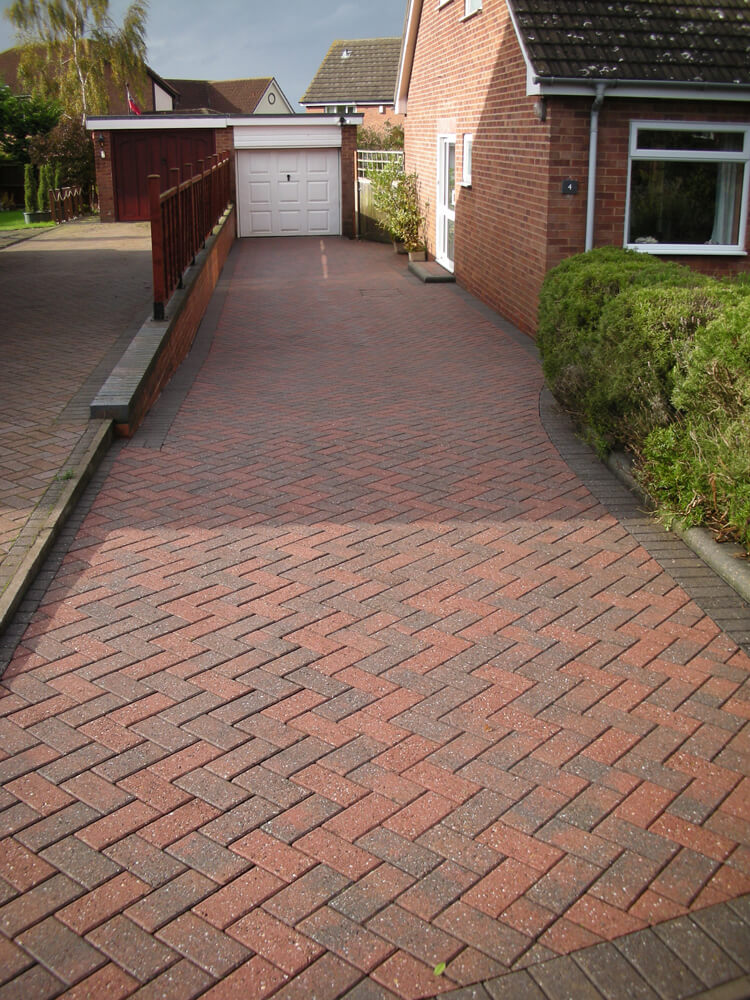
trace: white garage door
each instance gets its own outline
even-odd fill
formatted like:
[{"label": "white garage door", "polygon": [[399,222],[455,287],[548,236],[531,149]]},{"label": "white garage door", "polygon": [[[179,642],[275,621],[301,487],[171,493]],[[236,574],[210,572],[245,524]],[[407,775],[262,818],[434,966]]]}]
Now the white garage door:
[{"label": "white garage door", "polygon": [[341,233],[339,154],[337,149],[242,150],[238,154],[239,235],[243,237],[258,236],[337,235]]}]

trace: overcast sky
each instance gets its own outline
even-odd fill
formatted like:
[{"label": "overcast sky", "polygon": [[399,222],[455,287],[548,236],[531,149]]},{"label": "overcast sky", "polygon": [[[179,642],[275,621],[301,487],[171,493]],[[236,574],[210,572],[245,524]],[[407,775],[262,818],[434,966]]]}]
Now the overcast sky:
[{"label": "overcast sky", "polygon": [[[148,63],[155,72],[167,78],[228,79],[250,77],[275,76],[293,107],[303,94],[334,39],[401,36],[406,0],[308,0],[192,0],[151,0],[148,21]],[[16,44],[14,30],[5,16],[0,19],[0,52]],[[118,22],[127,6],[126,0],[110,0],[110,12]],[[0,0],[3,11],[10,5],[6,0]]]}]

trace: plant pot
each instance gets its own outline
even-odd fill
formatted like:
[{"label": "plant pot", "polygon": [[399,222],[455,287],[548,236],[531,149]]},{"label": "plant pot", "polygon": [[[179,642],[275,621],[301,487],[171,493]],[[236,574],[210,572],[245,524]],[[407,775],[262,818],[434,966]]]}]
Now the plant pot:
[{"label": "plant pot", "polygon": [[394,251],[399,254],[406,254],[407,252],[405,245],[403,243],[393,240],[393,245]]},{"label": "plant pot", "polygon": [[427,261],[427,252],[425,248],[421,248],[408,251],[409,261]]},{"label": "plant pot", "polygon": [[43,212],[28,212],[24,211],[24,220],[27,225],[32,223],[45,222],[51,221],[51,214],[49,211]]}]

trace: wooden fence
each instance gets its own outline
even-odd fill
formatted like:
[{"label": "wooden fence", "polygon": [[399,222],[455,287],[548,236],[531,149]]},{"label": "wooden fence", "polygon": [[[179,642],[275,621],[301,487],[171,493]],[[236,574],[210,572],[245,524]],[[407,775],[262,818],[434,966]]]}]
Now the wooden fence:
[{"label": "wooden fence", "polygon": [[193,174],[193,164],[185,164],[182,171],[185,179],[180,180],[180,168],[170,168],[171,186],[162,193],[160,174],[149,175],[149,181],[154,297],[154,320],[164,320],[166,303],[177,288],[181,288],[183,272],[195,261],[195,254],[202,248],[230,202],[231,196],[231,158],[229,152],[211,155],[206,163],[198,161],[198,172]]},{"label": "wooden fence", "polygon": [[83,214],[83,188],[78,185],[49,190],[49,205],[52,221],[58,224],[77,218]]}]

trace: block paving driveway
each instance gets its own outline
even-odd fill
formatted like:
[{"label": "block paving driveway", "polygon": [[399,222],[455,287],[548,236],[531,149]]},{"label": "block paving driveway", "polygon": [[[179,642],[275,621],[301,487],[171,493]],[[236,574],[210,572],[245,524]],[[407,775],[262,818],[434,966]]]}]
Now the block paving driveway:
[{"label": "block paving driveway", "polygon": [[[726,903],[723,920],[734,927],[750,885],[750,798],[748,794],[748,658],[584,486],[553,446],[539,419],[540,371],[531,354],[453,286],[421,286],[383,246],[305,239],[239,242],[232,251],[211,349],[173,418],[157,411],[116,457],[0,685],[0,997],[417,998],[491,980],[493,998],[522,970],[540,970],[516,996],[555,996],[554,962],[575,953],[613,957],[612,940],[634,942],[629,974],[636,979],[638,935],[654,925],[699,928],[702,909]],[[688,936],[682,953],[663,944],[659,967],[690,996],[707,986]],[[727,979],[742,975],[742,944],[707,961]],[[611,996],[663,997],[645,977],[635,991]],[[595,957],[576,997],[594,996]]]}]

